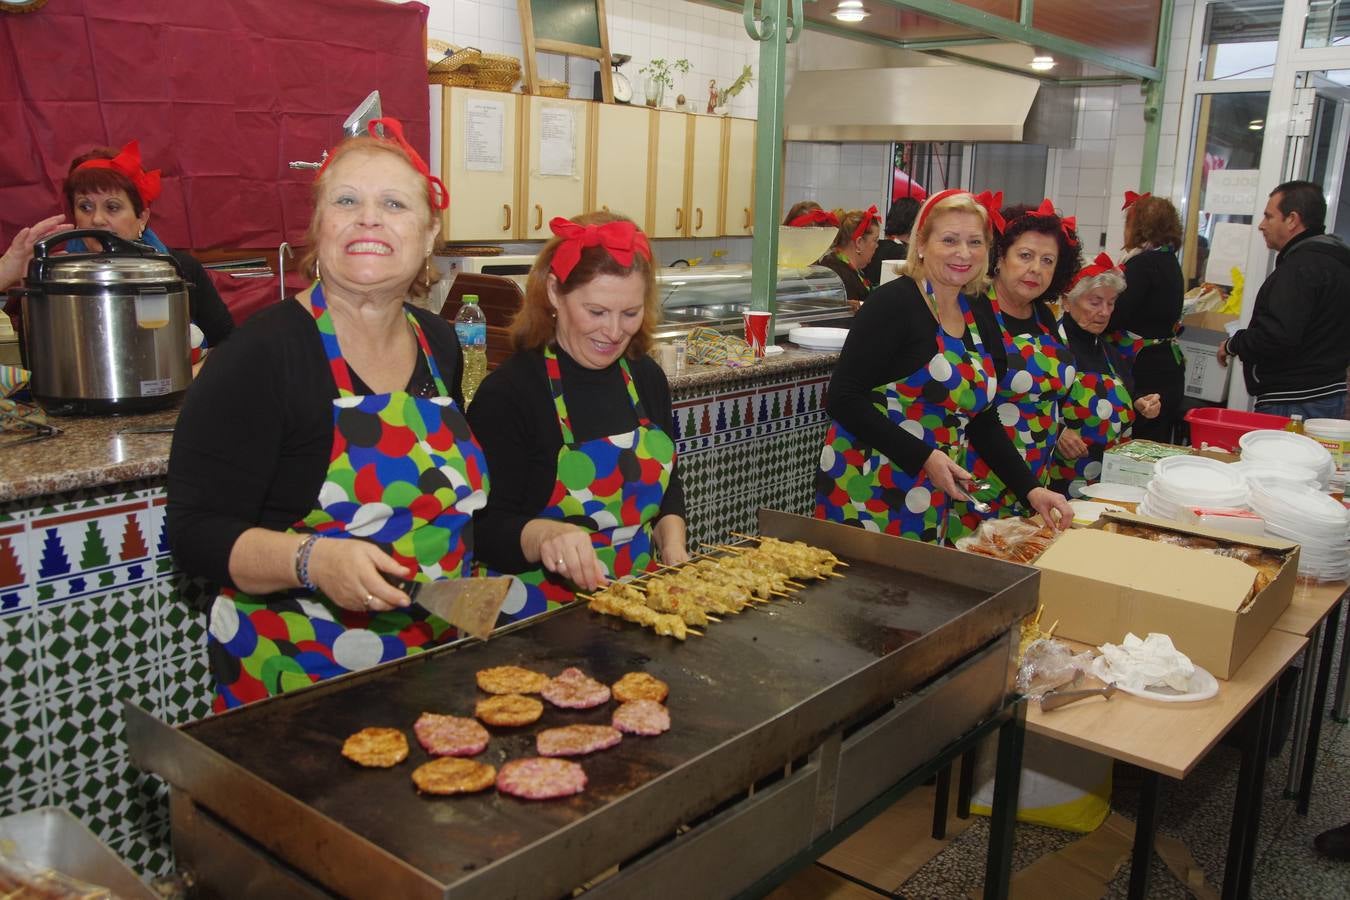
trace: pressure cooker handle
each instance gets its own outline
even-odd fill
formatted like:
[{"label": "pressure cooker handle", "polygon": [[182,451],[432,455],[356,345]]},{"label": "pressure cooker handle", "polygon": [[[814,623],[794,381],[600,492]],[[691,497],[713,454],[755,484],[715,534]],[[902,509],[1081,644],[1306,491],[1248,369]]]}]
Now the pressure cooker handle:
[{"label": "pressure cooker handle", "polygon": [[110,231],[99,229],[76,229],[57,233],[36,242],[33,246],[34,259],[39,260],[47,258],[50,250],[76,238],[94,238],[102,243],[104,251],[140,256],[158,255],[159,251],[152,247],[125,239]]}]

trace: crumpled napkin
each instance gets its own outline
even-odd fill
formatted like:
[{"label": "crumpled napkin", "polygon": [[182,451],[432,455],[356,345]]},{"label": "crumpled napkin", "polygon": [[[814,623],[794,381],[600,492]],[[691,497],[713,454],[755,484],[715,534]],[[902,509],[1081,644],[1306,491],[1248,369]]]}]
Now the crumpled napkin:
[{"label": "crumpled napkin", "polygon": [[1120,645],[1104,644],[1099,649],[1106,661],[1113,681],[1119,686],[1133,690],[1142,690],[1152,686],[1164,685],[1182,693],[1189,691],[1191,679],[1196,667],[1187,656],[1176,649],[1170,637],[1164,634],[1150,633],[1144,640],[1129,632]]}]

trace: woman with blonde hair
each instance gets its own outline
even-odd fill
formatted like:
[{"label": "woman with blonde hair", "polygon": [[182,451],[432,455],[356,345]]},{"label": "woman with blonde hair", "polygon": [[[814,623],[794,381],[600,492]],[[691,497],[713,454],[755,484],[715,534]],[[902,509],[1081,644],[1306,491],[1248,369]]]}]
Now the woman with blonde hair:
[{"label": "woman with blonde hair", "polygon": [[476,520],[476,552],[489,571],[517,576],[502,613],[511,619],[524,618],[571,601],[578,590],[592,591],[607,581],[655,568],[657,552],[667,565],[687,560],[683,495],[676,467],[669,384],[649,353],[660,310],[653,257],[646,237],[629,218],[597,212],[549,223],[554,235],[541,251],[528,278],[524,303],[510,330],[515,353],[483,381],[468,416],[496,478],[494,492]]},{"label": "woman with blonde hair", "polygon": [[871,291],[872,285],[863,273],[864,268],[869,264],[877,248],[880,237],[881,220],[876,207],[872,206],[867,210],[852,210],[838,217],[838,231],[832,247],[820,260],[819,264],[831,269],[842,279],[851,309],[856,313]]},{"label": "woman with blonde hair", "polygon": [[467,576],[471,567],[473,513],[484,504],[487,487],[485,460],[458,406],[463,356],[450,324],[412,302],[427,290],[428,262],[449,195],[392,118],[371,123],[372,135],[350,138],[335,148],[316,178],[305,268],[315,280],[310,287],[256,315],[215,352],[187,395],[170,449],[167,510],[169,538],[181,570],[221,586],[209,613],[208,653],[219,711],[411,654],[455,636],[452,626],[411,603],[403,584]]},{"label": "woman with blonde hair", "polygon": [[878,288],[861,310],[848,335],[828,390],[827,410],[832,420],[822,451],[816,484],[815,517],[929,542],[944,541],[952,499],[964,500],[972,477],[956,460],[965,460],[968,441],[1021,502],[1061,528],[1068,526],[1073,516],[1064,498],[1038,485],[1001,426],[993,401],[1000,376],[983,337],[996,340],[997,323],[968,299],[988,288],[988,259],[992,241],[991,212],[998,214],[993,197],[948,189],[931,196],[919,213],[902,276]]}]

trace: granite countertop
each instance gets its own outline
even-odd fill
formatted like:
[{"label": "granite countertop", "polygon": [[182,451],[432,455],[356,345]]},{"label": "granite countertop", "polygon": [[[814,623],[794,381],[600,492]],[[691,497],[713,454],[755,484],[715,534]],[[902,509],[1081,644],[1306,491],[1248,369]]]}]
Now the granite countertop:
[{"label": "granite countertop", "polygon": [[121,429],[174,424],[179,413],[176,408],[142,415],[93,417],[51,417],[51,423],[62,429],[62,434],[46,439],[9,447],[0,446],[0,502],[89,487],[163,475],[167,470],[171,433],[120,434]]},{"label": "granite countertop", "polygon": [[733,383],[748,379],[787,374],[824,367],[833,368],[839,357],[839,352],[820,352],[803,350],[790,343],[778,344],[784,348],[784,353],[764,358],[752,366],[734,367],[707,365],[690,365],[680,374],[669,376],[670,387],[673,392]]}]

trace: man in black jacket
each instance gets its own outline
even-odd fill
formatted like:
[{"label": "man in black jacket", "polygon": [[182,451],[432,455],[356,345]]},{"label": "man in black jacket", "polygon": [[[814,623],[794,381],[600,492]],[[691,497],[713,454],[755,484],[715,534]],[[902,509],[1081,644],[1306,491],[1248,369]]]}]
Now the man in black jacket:
[{"label": "man in black jacket", "polygon": [[1220,366],[1236,355],[1243,362],[1245,386],[1254,399],[1257,410],[1278,415],[1301,415],[1305,418],[1342,418],[1346,389],[1346,369],[1350,362],[1350,248],[1337,237],[1324,234],[1326,206],[1321,187],[1307,181],[1292,181],[1277,186],[1269,196],[1259,228],[1269,248],[1278,251],[1276,265],[1258,291],[1249,326],[1222,343],[1216,352]]}]

